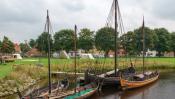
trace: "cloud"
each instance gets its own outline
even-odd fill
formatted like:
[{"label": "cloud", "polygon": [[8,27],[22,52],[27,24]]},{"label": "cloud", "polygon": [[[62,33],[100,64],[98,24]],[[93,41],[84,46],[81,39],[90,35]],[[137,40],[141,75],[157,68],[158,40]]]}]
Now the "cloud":
[{"label": "cloud", "polygon": [[[52,21],[53,30],[56,32],[64,28],[73,28],[76,23],[79,29],[85,27],[92,29],[94,31],[104,26],[113,0],[1,0],[0,7],[0,36],[1,38],[5,35],[15,42],[22,42],[31,38],[35,38],[43,32],[44,26],[46,19],[46,10],[49,9],[51,21]],[[173,32],[174,29],[175,19],[174,15],[175,9],[173,5],[175,1],[171,0],[119,0],[120,7],[126,31],[133,30],[141,25],[143,15],[145,16],[145,20],[146,26],[154,27],[165,27]]]},{"label": "cloud", "polygon": [[175,5],[174,7],[175,1],[173,0],[153,0],[152,4],[154,4],[152,6],[151,13],[157,17],[159,17],[163,19],[166,19],[173,20],[174,22],[175,18],[175,12],[174,14],[175,10]]}]

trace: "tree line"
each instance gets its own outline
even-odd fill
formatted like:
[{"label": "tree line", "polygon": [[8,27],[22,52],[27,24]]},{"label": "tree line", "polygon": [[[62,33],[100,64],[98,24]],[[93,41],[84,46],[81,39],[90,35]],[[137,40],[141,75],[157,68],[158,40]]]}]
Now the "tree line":
[{"label": "tree line", "polygon": [[[175,32],[170,33],[167,29],[163,28],[159,28],[151,29],[149,27],[145,27],[144,29],[145,35],[145,42],[146,50],[145,48],[146,52],[148,49],[151,50],[156,50],[158,52],[158,56],[163,56],[165,52],[170,52],[170,51],[174,52],[174,57],[175,55],[175,42],[174,44],[175,36]],[[120,39],[121,39],[121,44],[126,47],[125,48],[130,56],[131,55],[132,55],[141,53],[142,49],[142,40],[143,42],[142,33],[142,29],[140,28],[136,29],[134,31],[130,31],[123,35],[122,35]]]},{"label": "tree line", "polygon": [[[114,42],[114,29],[110,27],[104,27],[96,31],[92,31],[89,29],[85,28],[80,30],[78,34],[78,39],[77,44],[79,49],[83,49],[86,53],[87,52],[92,49],[96,48],[97,50],[104,51],[106,55],[110,50],[114,50],[115,45]],[[175,54],[175,43],[173,42],[175,39],[175,32],[170,33],[167,29],[163,28],[158,28],[152,29],[148,27],[144,27],[145,36],[146,50],[150,49],[151,50],[155,50],[157,51],[159,56],[163,56],[164,52],[168,52],[173,51]],[[137,55],[141,53],[142,51],[142,42],[143,40],[142,35],[142,31],[141,27],[132,31],[129,31],[118,38],[119,45],[117,46],[124,48],[130,56],[131,55]],[[64,29],[57,32],[53,35],[52,39],[50,35],[51,42],[50,40],[52,51],[65,50],[68,52],[72,50],[73,50],[73,43],[74,31],[70,29]],[[30,44],[31,46],[36,45],[36,47],[40,50],[47,52],[47,38],[48,34],[46,33],[42,33],[36,40],[30,39]]]},{"label": "tree line", "polygon": [[[115,45],[114,42],[115,39],[114,34],[114,29],[110,27],[103,27],[96,31],[97,32],[89,30],[91,29],[85,28],[81,29],[77,36],[78,36],[77,44],[79,49],[83,49],[86,53],[92,49],[96,49],[105,52],[105,56],[111,50],[115,51],[114,50]],[[74,49],[74,31],[71,29],[63,29],[53,34],[55,35],[49,35],[45,32],[40,35],[39,35],[37,39],[30,39],[29,44],[24,43],[20,43],[20,46],[23,53],[25,53],[31,49],[32,48],[36,48],[43,52],[47,53],[48,49],[47,50],[48,45],[47,40],[48,35],[50,37],[50,41],[51,47],[52,52],[56,51],[65,50],[68,52]],[[174,44],[175,36],[175,32],[170,33],[167,29],[163,28],[158,28],[152,29],[148,27],[144,27],[145,36],[146,50],[150,49],[151,50],[155,50],[157,51],[159,56],[161,56],[166,52],[168,52],[173,51],[175,56],[175,42]],[[121,47],[126,50],[129,55],[137,55],[141,53],[142,51],[142,42],[143,40],[142,35],[142,31],[141,27],[131,31],[129,31],[118,38],[118,47]],[[12,42],[6,37],[5,36],[2,42],[0,42],[1,52],[8,53],[10,53],[14,51],[13,47],[11,46],[14,46]]]}]

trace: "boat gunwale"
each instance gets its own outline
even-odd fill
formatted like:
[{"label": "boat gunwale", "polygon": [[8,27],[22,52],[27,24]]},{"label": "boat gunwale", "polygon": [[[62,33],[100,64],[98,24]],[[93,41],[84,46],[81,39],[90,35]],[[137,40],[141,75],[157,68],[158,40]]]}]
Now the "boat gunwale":
[{"label": "boat gunwale", "polygon": [[159,74],[154,77],[141,81],[132,81],[121,78],[119,79],[122,80],[129,82],[133,82],[131,83],[136,82],[143,82],[150,81],[151,80],[159,77]]}]

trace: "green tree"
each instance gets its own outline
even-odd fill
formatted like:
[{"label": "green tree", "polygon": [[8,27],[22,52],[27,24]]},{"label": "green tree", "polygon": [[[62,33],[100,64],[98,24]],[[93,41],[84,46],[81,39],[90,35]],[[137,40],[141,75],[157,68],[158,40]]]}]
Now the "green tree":
[{"label": "green tree", "polygon": [[171,51],[173,51],[174,52],[174,56],[175,58],[175,41],[174,43],[175,39],[175,32],[174,32],[170,34],[171,38],[170,43]]},{"label": "green tree", "polygon": [[135,55],[139,52],[137,52],[136,37],[136,34],[134,32],[130,31],[120,37],[121,40],[121,44],[126,51],[128,55]]},{"label": "green tree", "polygon": [[35,47],[36,45],[36,41],[34,39],[30,39],[29,44],[31,48]]},{"label": "green tree", "polygon": [[167,30],[164,28],[156,28],[158,29],[154,29],[154,30],[158,37],[158,42],[154,45],[157,45],[155,47],[158,52],[158,54],[159,58],[162,54],[164,54],[165,51],[169,51],[170,49],[170,35],[168,31],[169,30]]},{"label": "green tree", "polygon": [[57,50],[66,50],[67,52],[71,50],[73,50],[74,46],[74,31],[70,29],[64,29],[62,30],[61,30],[55,33],[54,38],[54,49]]},{"label": "green tree", "polygon": [[0,50],[2,47],[2,41],[0,41]]},{"label": "green tree", "polygon": [[95,32],[91,31],[89,30],[91,29],[83,28],[85,29],[81,29],[79,35],[79,42],[78,40],[79,44],[78,42],[79,48],[80,48],[84,50],[86,51],[84,52],[90,51],[88,50],[93,49],[94,43],[94,37],[93,33]]},{"label": "green tree", "polygon": [[2,46],[1,49],[2,53],[13,53],[15,51],[13,42],[9,40],[5,35],[2,42]]},{"label": "green tree", "polygon": [[20,46],[22,53],[25,53],[29,51],[30,49],[31,48],[27,45],[29,44],[21,43],[20,42]]},{"label": "green tree", "polygon": [[[51,49],[53,45],[53,41],[50,34],[49,36],[47,32],[45,32],[41,34],[36,41],[37,47],[35,48],[37,48],[41,51],[43,51],[47,53],[48,51],[48,36],[50,39],[50,44],[51,48],[50,46]],[[52,48],[51,50],[53,50]]]},{"label": "green tree", "polygon": [[[158,41],[158,38],[155,32],[151,29],[147,27],[144,28],[145,38],[145,50],[151,49],[152,50],[156,49],[155,48],[155,43],[159,42]],[[136,38],[135,36],[136,43],[137,47],[136,45],[137,52],[141,52],[143,49],[142,45],[143,47],[143,37],[142,28],[140,28],[135,30],[134,31],[134,32],[136,35],[135,34]]]},{"label": "green tree", "polygon": [[105,56],[107,56],[107,55],[110,50],[114,50],[114,45],[115,47],[114,40],[114,34],[115,30],[113,28],[107,27],[105,27],[100,29],[96,32],[95,39],[95,43],[96,47],[98,50],[102,50],[105,51]]}]

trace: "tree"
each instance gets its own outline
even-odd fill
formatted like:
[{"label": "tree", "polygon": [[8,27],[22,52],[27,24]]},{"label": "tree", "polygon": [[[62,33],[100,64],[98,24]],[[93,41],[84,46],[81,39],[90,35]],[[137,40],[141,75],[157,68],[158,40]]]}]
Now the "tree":
[{"label": "tree", "polygon": [[15,51],[13,42],[9,40],[5,35],[2,42],[2,46],[1,49],[2,53],[13,53]]},{"label": "tree", "polygon": [[125,50],[128,54],[129,55],[135,55],[139,52],[137,52],[136,37],[136,34],[134,32],[130,31],[120,37],[121,41],[121,44]]},{"label": "tree", "polygon": [[43,51],[47,53],[48,51],[48,35],[50,39],[50,44],[51,48],[50,46],[51,49],[53,45],[53,41],[50,34],[49,36],[47,32],[43,32],[38,38],[36,41],[37,45],[37,47],[35,48],[37,48],[41,51]]},{"label": "tree", "polygon": [[30,39],[29,44],[31,48],[35,47],[36,45],[36,41],[34,39]]},{"label": "tree", "polygon": [[2,47],[2,41],[0,41],[0,50]]},{"label": "tree", "polygon": [[79,48],[83,49],[84,51],[85,49],[85,53],[86,52],[93,48],[94,44],[94,37],[93,33],[95,32],[91,31],[89,30],[91,29],[83,28],[85,29],[81,29],[79,35],[79,39],[78,43],[79,41],[78,45],[79,43]]},{"label": "tree", "polygon": [[[158,41],[158,38],[155,32],[151,29],[147,27],[144,28],[145,38],[145,50],[151,49],[152,50],[156,49],[155,48],[155,43],[159,42]],[[143,37],[142,28],[141,28],[134,30],[135,35],[136,37],[135,36],[136,43],[137,47],[136,45],[137,52],[139,52],[143,51],[143,46],[142,48],[143,44]]]},{"label": "tree", "polygon": [[110,50],[114,50],[115,43],[114,42],[114,36],[115,30],[113,28],[107,27],[105,27],[100,29],[96,32],[95,39],[95,43],[96,47],[98,50],[102,50],[105,51],[105,56],[107,56],[107,55]]},{"label": "tree", "polygon": [[22,53],[25,53],[29,51],[30,49],[31,48],[27,45],[29,44],[21,43],[20,42],[20,46]]},{"label": "tree", "polygon": [[169,46],[170,42],[170,35],[168,31],[169,30],[167,30],[164,28],[156,28],[158,29],[154,29],[154,30],[158,37],[158,42],[154,45],[157,45],[155,47],[158,52],[158,56],[160,57],[165,51],[169,51],[170,49],[170,44]]},{"label": "tree", "polygon": [[62,29],[64,30],[60,30],[60,31],[55,33],[54,38],[54,49],[57,50],[66,50],[67,52],[71,50],[73,50],[74,46],[74,31],[70,29]]},{"label": "tree", "polygon": [[175,32],[174,32],[170,34],[171,38],[170,39],[170,43],[171,51],[173,51],[174,52],[174,56],[175,58],[175,42],[174,44],[175,36]]}]

